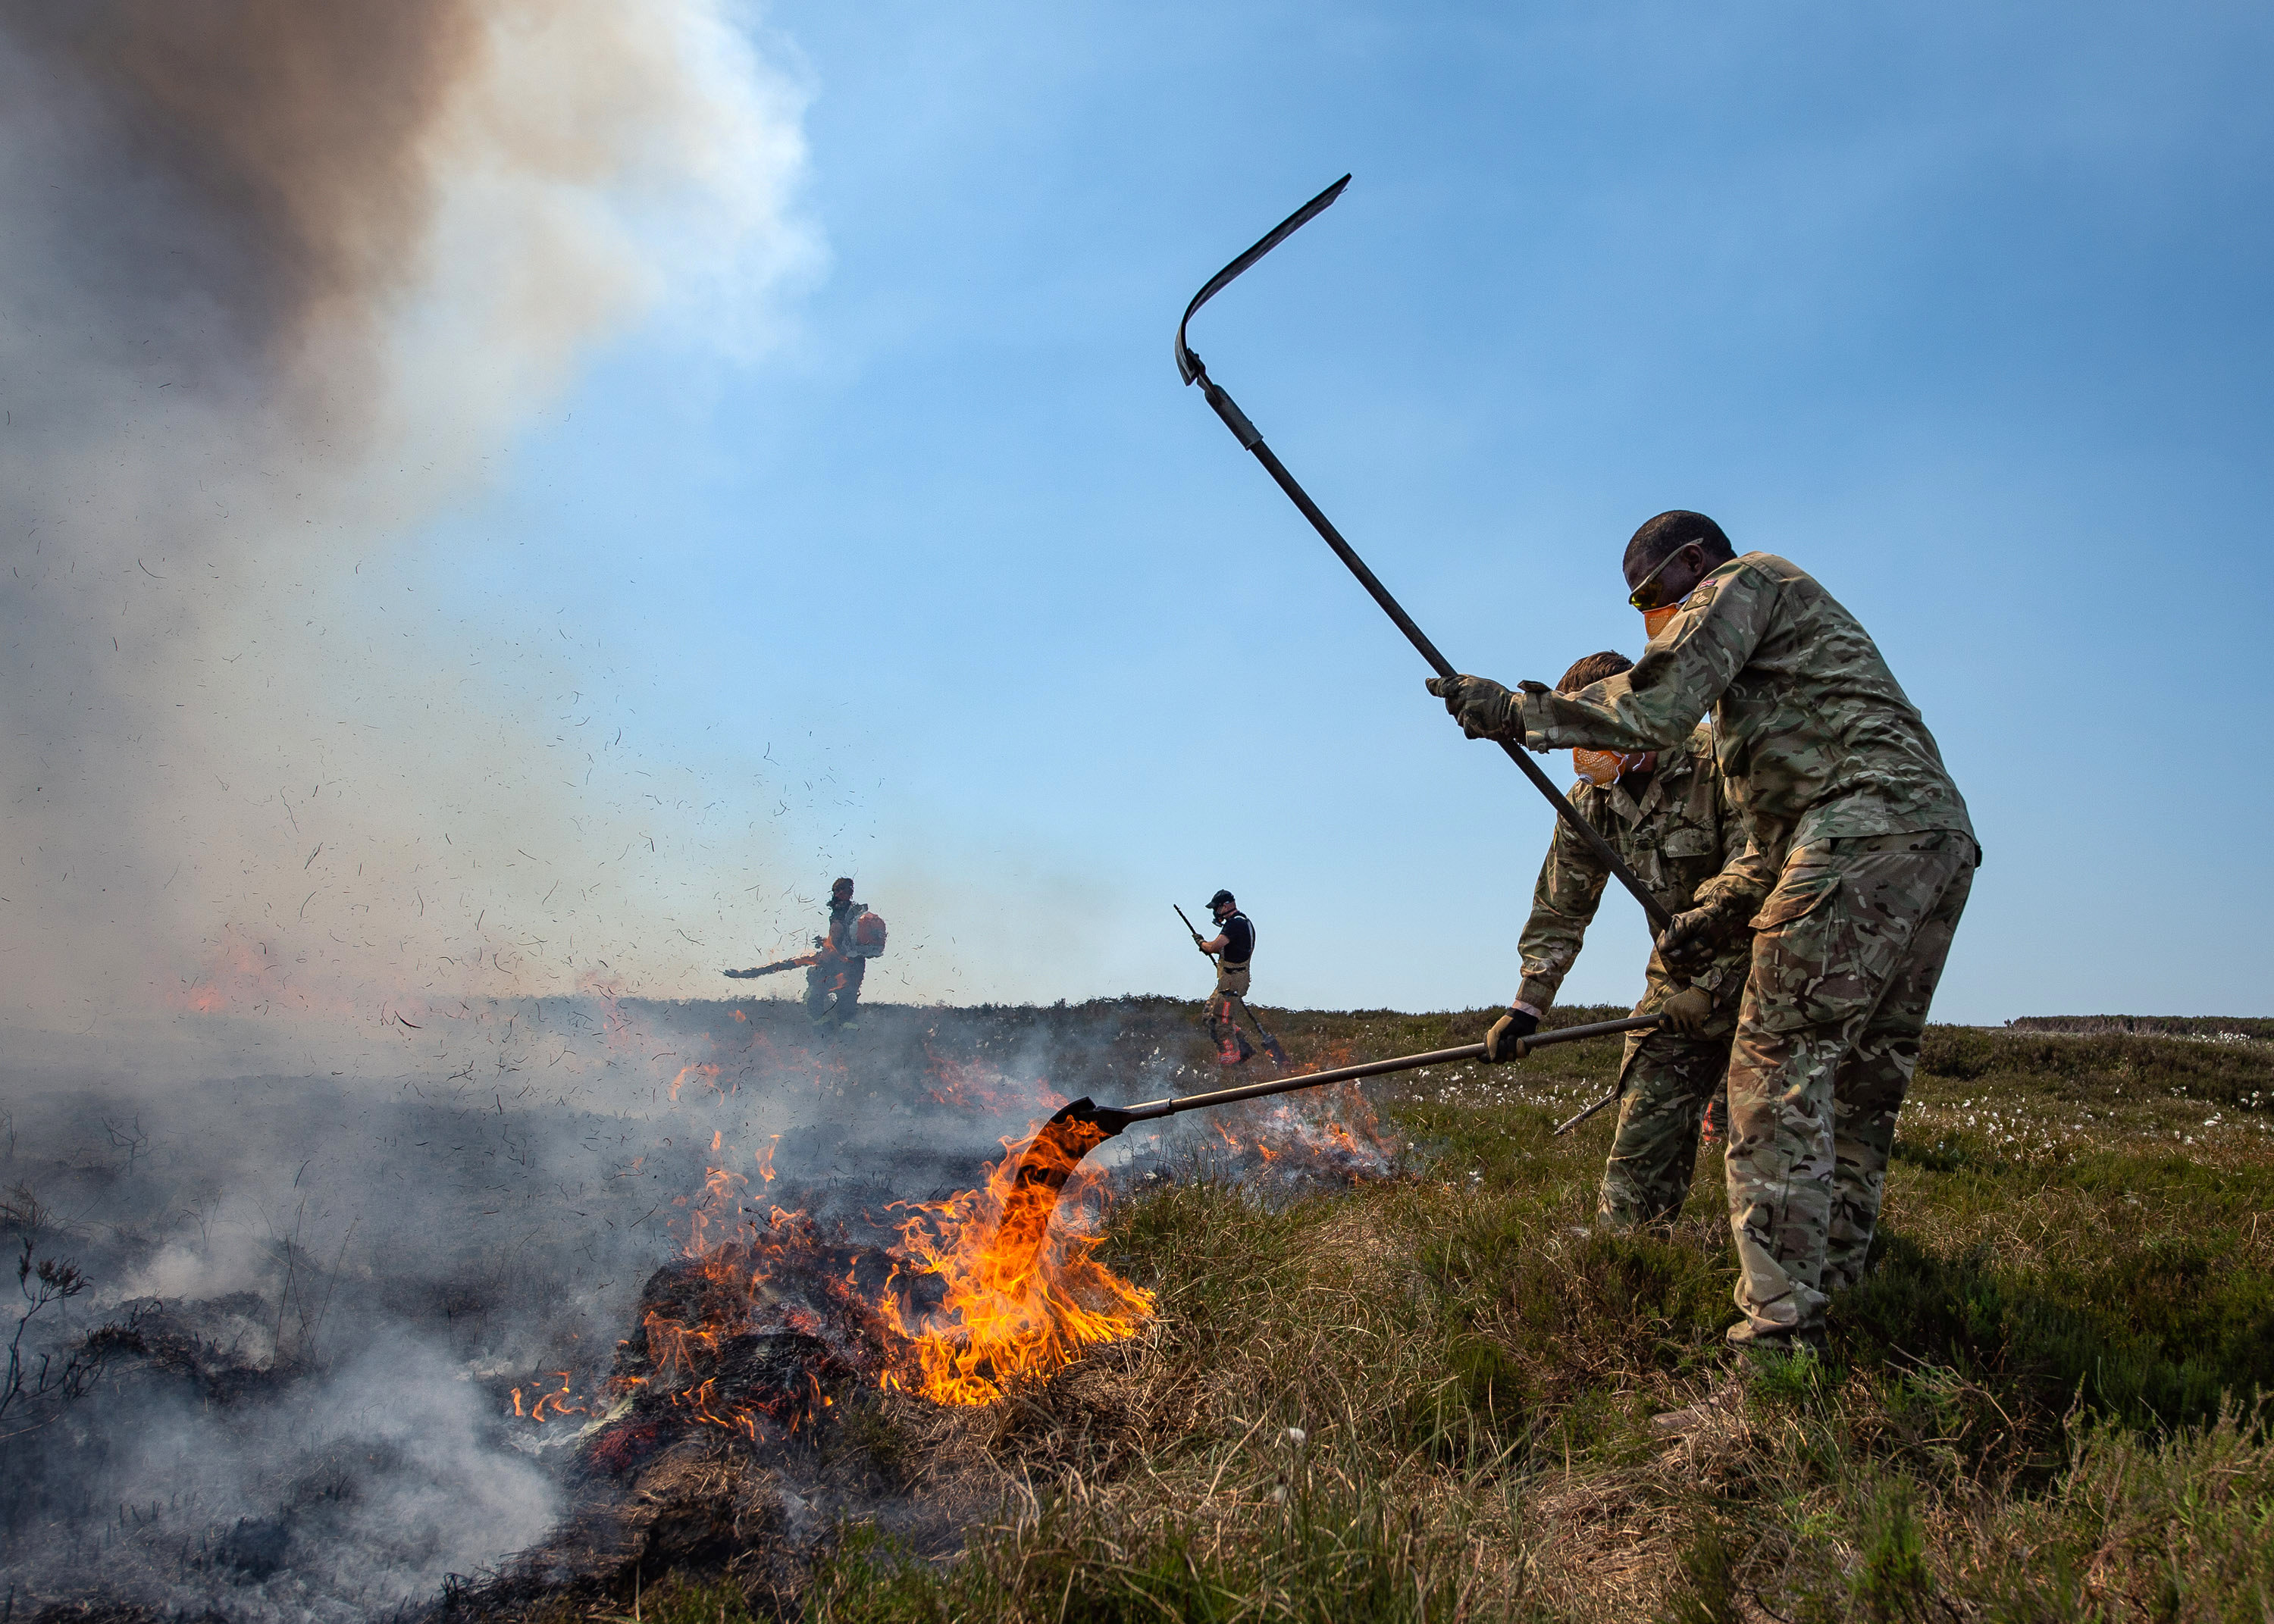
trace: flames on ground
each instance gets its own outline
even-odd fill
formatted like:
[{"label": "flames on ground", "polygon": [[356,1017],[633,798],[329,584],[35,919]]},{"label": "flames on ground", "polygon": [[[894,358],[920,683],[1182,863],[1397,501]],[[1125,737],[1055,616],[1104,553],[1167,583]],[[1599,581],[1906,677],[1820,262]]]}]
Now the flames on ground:
[{"label": "flames on ground", "polygon": [[[697,1427],[760,1443],[784,1441],[816,1426],[847,1387],[880,1387],[949,1406],[983,1406],[1050,1376],[1096,1348],[1133,1337],[1155,1312],[1152,1293],[1116,1274],[1097,1255],[1112,1180],[1095,1160],[1074,1165],[1055,1205],[1013,1188],[1013,1172],[1035,1142],[1037,1118],[972,1187],[936,1200],[892,1202],[881,1225],[896,1238],[857,1237],[847,1226],[771,1201],[773,1143],[744,1158],[715,1138],[703,1192],[689,1200],[686,1248],[646,1282],[632,1335],[619,1344],[614,1367],[591,1395],[579,1395],[568,1371],[552,1386],[514,1390],[515,1416],[580,1429],[582,1460],[603,1474],[625,1474]],[[1347,1084],[1323,1093],[1217,1109],[1184,1135],[1185,1161],[1265,1189],[1381,1177],[1391,1169],[1396,1150],[1362,1094]],[[1005,1080],[985,1066],[933,1062],[933,1101],[1000,1105]],[[1028,1085],[1028,1099],[1059,1103],[1054,1092]],[[1306,1071],[1344,1063],[1332,1053],[1299,1068]],[[1034,1224],[1048,1225],[1039,1250],[1031,1242]]]},{"label": "flames on ground", "polygon": [[463,1575],[508,1613],[519,1596],[605,1596],[641,1572],[780,1560],[787,1574],[841,1522],[871,1523],[944,1555],[977,1515],[983,1440],[1058,1414],[1110,1414],[1154,1309],[1143,1286],[1112,1267],[1111,1201],[1193,1177],[1241,1184],[1261,1202],[1394,1169],[1397,1154],[1352,1088],[1141,1124],[1086,1159],[1037,1253],[998,1239],[1020,1135],[1074,1091],[1125,1101],[1221,1086],[1186,1004],[1133,998],[1061,1011],[877,1009],[853,1037],[817,1039],[796,1004],[672,1005],[593,999],[380,1013],[389,1043],[420,1045],[400,1077],[360,1081],[284,1067],[309,1040],[303,1027],[169,1029],[149,1056],[44,1064],[0,1121],[0,1235],[82,1269],[94,1285],[26,1322],[25,1347],[63,1367],[80,1350],[87,1393],[35,1392],[0,1427],[0,1556],[21,1613],[223,1618],[254,1624],[414,1611],[442,1590],[474,1607]]},{"label": "flames on ground", "polygon": [[907,1391],[944,1405],[982,1405],[1064,1367],[1089,1349],[1133,1335],[1154,1309],[1151,1293],[1118,1276],[1096,1256],[1105,1177],[1095,1169],[1079,1169],[1036,1262],[1023,1269],[1006,1263],[1002,1220],[1021,1141],[1011,1140],[980,1185],[935,1201],[892,1203],[893,1242],[854,1239],[846,1227],[764,1200],[772,1146],[751,1159],[757,1179],[725,1165],[711,1167],[702,1194],[692,1202],[686,1251],[654,1272],[644,1289],[633,1334],[619,1345],[614,1369],[592,1396],[577,1395],[571,1372],[559,1372],[559,1387],[515,1389],[515,1413],[534,1422],[581,1426],[585,1461],[606,1473],[633,1470],[693,1427],[711,1427],[757,1442],[780,1441],[814,1425],[847,1384]]}]

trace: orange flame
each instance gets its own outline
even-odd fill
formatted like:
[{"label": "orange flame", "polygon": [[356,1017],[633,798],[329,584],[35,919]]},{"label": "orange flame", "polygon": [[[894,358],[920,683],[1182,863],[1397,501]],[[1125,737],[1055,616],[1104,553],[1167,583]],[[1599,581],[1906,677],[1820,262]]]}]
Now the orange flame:
[{"label": "orange flame", "polygon": [[[570,1372],[562,1371],[554,1372],[561,1384],[558,1390],[539,1390],[532,1407],[526,1411],[524,1418],[538,1422],[547,1420],[546,1409],[549,1403],[554,1418],[571,1414],[588,1414],[586,1406],[569,1402],[572,1396]],[[511,1391],[516,1417],[523,1417],[523,1389],[516,1387]]]},{"label": "orange flame", "polygon": [[[1154,1312],[1154,1294],[1116,1275],[1093,1255],[1102,1237],[1066,1224],[1047,1229],[1056,1206],[1077,1216],[1082,1197],[1102,1192],[1103,1176],[1077,1161],[1081,1149],[1032,1134],[1023,1142],[1005,1141],[1006,1156],[989,1168],[986,1184],[935,1203],[901,1204],[911,1214],[901,1228],[904,1264],[887,1285],[884,1305],[893,1327],[905,1341],[915,1391],[942,1404],[978,1405],[992,1402],[1016,1383],[1055,1372],[1094,1346],[1130,1337]],[[1050,1181],[1013,1183],[1023,1154],[1028,1162],[1062,1160],[1068,1165],[1050,1169],[1078,1199],[1058,1203],[1043,1192]],[[944,1287],[936,1309],[916,1308],[913,1287],[928,1277]],[[898,1373],[887,1372],[885,1386],[901,1386]]]},{"label": "orange flame", "polygon": [[721,1068],[716,1064],[692,1064],[681,1067],[669,1086],[669,1099],[675,1103],[679,1099],[682,1086],[691,1078],[698,1079],[711,1086],[714,1092],[721,1092],[717,1082]]},{"label": "orange flame", "polygon": [[[708,1164],[701,1192],[680,1200],[689,1211],[685,1254],[695,1268],[644,1309],[633,1361],[602,1389],[611,1401],[644,1394],[651,1407],[659,1399],[685,1421],[758,1438],[800,1431],[832,1405],[822,1377],[864,1371],[884,1387],[914,1392],[941,1404],[982,1405],[1064,1366],[1096,1346],[1133,1336],[1154,1311],[1153,1294],[1118,1276],[1094,1255],[1103,1238],[1091,1227],[1104,1194],[1104,1176],[1080,1161],[1102,1134],[1088,1124],[1043,1142],[1009,1139],[981,1186],[932,1203],[899,1203],[900,1243],[885,1252],[852,1243],[802,1213],[770,1206],[761,1224],[746,1204],[751,1181],[722,1154]],[[751,1383],[733,1374],[755,1338],[785,1329],[811,1339],[811,1357],[802,1377]],[[513,1391],[514,1414],[536,1421],[589,1413],[564,1372],[558,1391]],[[763,1186],[775,1178],[776,1135],[751,1160]]]}]

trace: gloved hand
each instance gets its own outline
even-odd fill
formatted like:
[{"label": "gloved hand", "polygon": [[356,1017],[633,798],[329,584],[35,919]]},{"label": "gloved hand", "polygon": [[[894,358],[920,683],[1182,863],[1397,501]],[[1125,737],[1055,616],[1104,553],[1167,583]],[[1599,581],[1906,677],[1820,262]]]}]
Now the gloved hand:
[{"label": "gloved hand", "polygon": [[1431,678],[1426,683],[1428,692],[1444,701],[1449,713],[1460,723],[1467,738],[1504,737],[1511,732],[1521,709],[1517,694],[1491,680],[1464,674],[1450,679]]},{"label": "gloved hand", "polygon": [[1752,910],[1749,901],[1733,901],[1723,896],[1675,915],[1658,940],[1656,948],[1668,970],[1679,975],[1692,975],[1703,971]]},{"label": "gloved hand", "polygon": [[1489,1064],[1497,1064],[1519,1058],[1519,1041],[1536,1034],[1540,1024],[1539,1018],[1525,1011],[1512,1009],[1501,1017],[1489,1030],[1486,1039],[1486,1053],[1483,1058]]},{"label": "gloved hand", "polygon": [[1712,997],[1705,989],[1694,985],[1686,988],[1664,1002],[1658,1011],[1664,1028],[1688,1036],[1701,1036],[1712,1011]]}]

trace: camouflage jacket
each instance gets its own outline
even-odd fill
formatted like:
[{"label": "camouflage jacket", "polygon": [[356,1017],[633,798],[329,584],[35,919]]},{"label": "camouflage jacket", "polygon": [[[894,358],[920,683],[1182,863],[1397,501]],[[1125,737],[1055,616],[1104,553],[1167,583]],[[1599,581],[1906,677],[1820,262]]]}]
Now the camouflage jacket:
[{"label": "camouflage jacket", "polygon": [[1827,838],[1954,830],[1974,835],[1966,806],[1945,767],[1933,738],[1861,624],[1803,570],[1773,553],[1750,553],[1719,567],[1695,588],[1634,667],[1571,695],[1524,694],[1521,707],[1525,744],[1537,750],[1574,747],[1626,751],[1668,748],[1683,741],[1709,706],[1713,708],[1717,758],[1743,805],[1754,848],[1731,872],[1756,887],[1772,883],[1786,851]]},{"label": "camouflage jacket", "polygon": [[[1574,808],[1604,837],[1669,914],[1692,907],[1698,889],[1748,849],[1743,816],[1713,758],[1713,733],[1700,726],[1682,748],[1661,751],[1649,782],[1638,800],[1621,783],[1602,788],[1583,779],[1569,792]],[[1524,976],[1518,1000],[1544,1013],[1578,954],[1606,886],[1608,871],[1561,817],[1536,882],[1532,914],[1519,941]],[[1740,932],[1708,971],[1693,979],[1712,989],[1733,972],[1742,980],[1751,951],[1750,936]]]}]

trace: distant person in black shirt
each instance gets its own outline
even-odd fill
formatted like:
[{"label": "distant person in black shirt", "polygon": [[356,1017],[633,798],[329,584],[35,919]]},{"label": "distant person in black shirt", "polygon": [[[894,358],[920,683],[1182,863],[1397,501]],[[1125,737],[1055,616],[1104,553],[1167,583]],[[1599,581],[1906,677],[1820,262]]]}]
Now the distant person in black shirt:
[{"label": "distant person in black shirt", "polygon": [[1252,922],[1238,908],[1232,892],[1220,889],[1210,900],[1210,910],[1220,934],[1201,944],[1201,951],[1216,959],[1216,984],[1209,1003],[1209,1031],[1222,1065],[1244,1064],[1254,1052],[1236,1022],[1251,984],[1250,965],[1256,935]]}]

